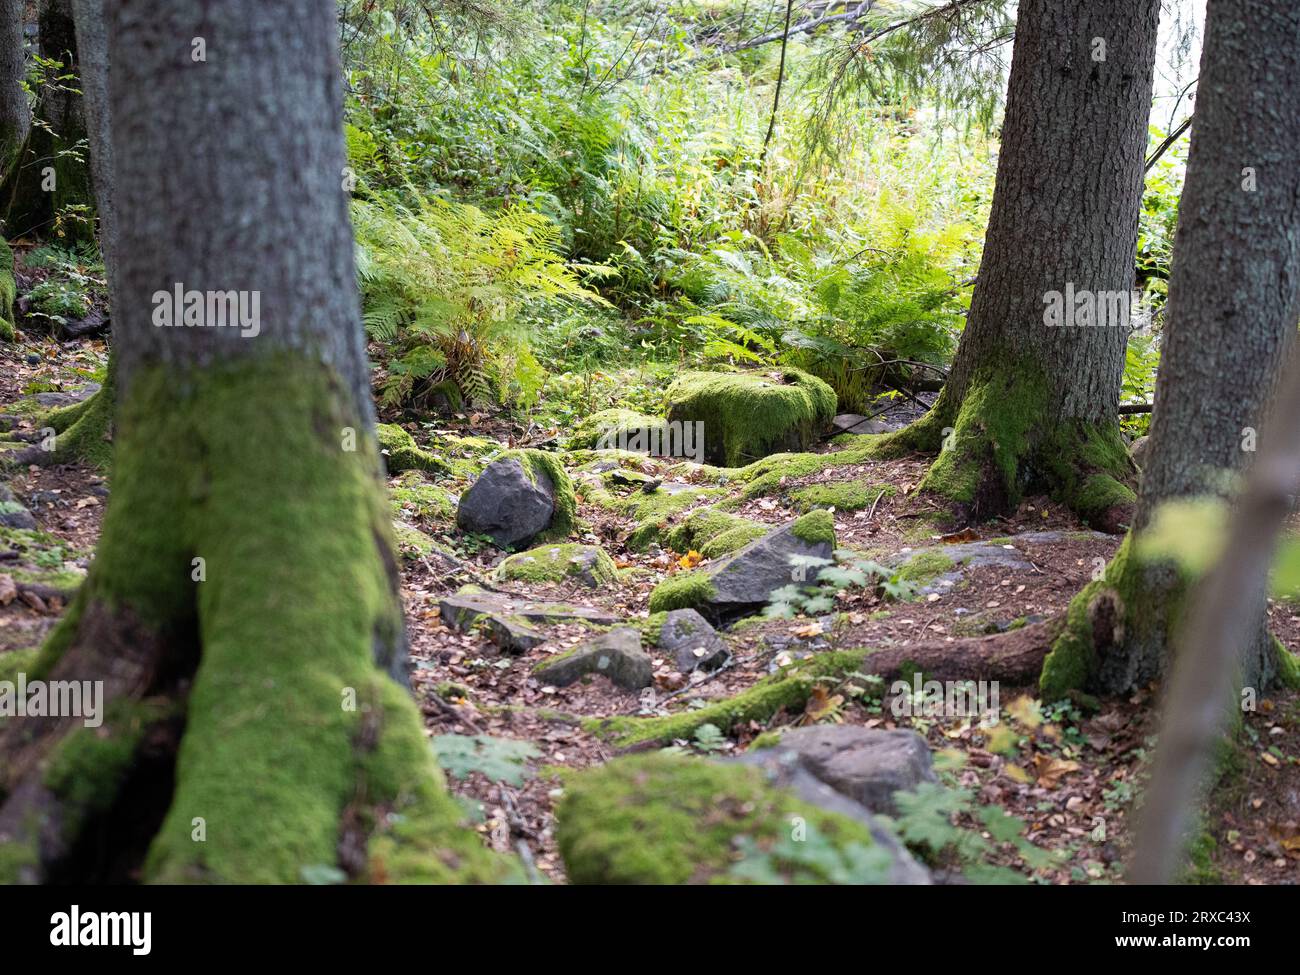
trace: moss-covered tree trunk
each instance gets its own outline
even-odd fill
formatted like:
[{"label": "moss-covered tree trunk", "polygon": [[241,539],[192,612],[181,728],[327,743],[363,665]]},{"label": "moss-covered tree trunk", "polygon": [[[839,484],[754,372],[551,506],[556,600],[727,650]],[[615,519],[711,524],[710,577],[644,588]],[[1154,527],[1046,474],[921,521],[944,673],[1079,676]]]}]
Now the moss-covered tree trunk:
[{"label": "moss-covered tree trunk", "polygon": [[[1020,4],[995,189],[982,260],[965,329],[949,378],[935,406],[921,421],[893,436],[888,446],[940,452],[922,487],[951,499],[966,518],[979,519],[1013,509],[1028,488],[1048,489],[1096,525],[1112,530],[1127,521],[1134,500],[1131,465],[1119,433],[1117,415],[1128,327],[1090,324],[1047,325],[1048,298],[1106,294],[1099,317],[1114,317],[1118,295],[1126,312],[1134,281],[1134,264],[1159,10],[1159,0],[1024,0]],[[1059,309],[1065,322],[1072,308]]]},{"label": "moss-covered tree trunk", "polygon": [[[344,191],[339,69],[332,5],[326,0],[224,0],[115,0],[106,4],[119,248],[116,252],[117,424],[113,491],[96,557],[84,587],[35,662],[27,679],[104,681],[104,723],[96,730],[73,718],[0,719],[0,880],[89,880],[295,882],[330,869],[357,880],[492,879],[500,870],[444,792],[416,710],[400,683],[405,655],[397,572],[379,474]],[[154,325],[154,294],[174,287],[259,297],[257,328]],[[208,62],[191,62],[189,38],[206,37]]]},{"label": "moss-covered tree trunk", "polygon": [[[1236,473],[1248,466],[1281,367],[1300,320],[1300,86],[1300,8],[1283,0],[1210,0],[1194,127],[1175,243],[1169,303],[1151,433],[1132,533],[1101,579],[1083,590],[1072,603],[1068,629],[1058,640],[1043,669],[1042,688],[1051,695],[1078,685],[1119,694],[1160,675],[1172,629],[1180,615],[1188,581],[1171,565],[1138,560],[1135,543],[1163,502],[1198,496],[1230,497]],[[1259,623],[1253,646],[1244,653],[1244,683],[1263,687],[1279,669],[1278,648],[1264,627],[1265,592],[1254,596]]]},{"label": "moss-covered tree trunk", "polygon": [[87,154],[87,131],[80,90],[78,50],[73,12],[73,0],[41,0],[38,20],[41,56],[62,66],[49,74],[37,94],[35,113],[38,123],[33,125],[15,169],[2,189],[6,202],[6,225],[10,235],[50,235],[67,242],[89,240],[93,235],[93,198]]}]

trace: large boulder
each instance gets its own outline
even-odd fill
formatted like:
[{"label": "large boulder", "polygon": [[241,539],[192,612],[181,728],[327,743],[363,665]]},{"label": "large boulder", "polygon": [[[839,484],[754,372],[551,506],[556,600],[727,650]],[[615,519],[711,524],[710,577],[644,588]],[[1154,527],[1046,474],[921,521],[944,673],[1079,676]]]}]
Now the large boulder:
[{"label": "large boulder", "polygon": [[891,814],[897,811],[893,797],[897,791],[912,791],[923,782],[936,782],[930,750],[924,739],[911,730],[873,729],[847,725],[824,725],[786,731],[775,746],[746,754],[737,760],[773,770],[797,767],[873,812]]},{"label": "large boulder", "polygon": [[740,467],[774,453],[809,451],[829,428],[836,412],[837,396],[825,382],[794,368],[740,373],[688,372],[667,389],[668,424],[700,423],[700,435],[691,442],[703,441],[703,459],[711,465]]},{"label": "large boulder", "polygon": [[632,627],[620,627],[611,630],[566,653],[546,659],[534,667],[533,676],[544,684],[560,687],[569,685],[589,674],[607,677],[617,686],[626,690],[638,690],[653,684],[653,666],[650,656],[641,649],[640,631]]},{"label": "large boulder", "polygon": [[836,883],[929,884],[929,875],[884,828],[874,823],[864,809],[828,790],[825,798],[834,808],[823,807],[773,782],[763,770],[678,755],[659,753],[619,758],[566,779],[564,794],[556,811],[556,839],[571,882],[581,884]]},{"label": "large boulder", "polygon": [[835,545],[833,520],[829,512],[817,510],[763,536],[713,565],[691,572],[677,573],[658,585],[650,595],[649,608],[653,612],[693,607],[707,618],[718,623],[726,623],[759,610],[768,605],[772,592],[789,584],[815,584],[820,568],[795,565],[796,557],[831,558]]},{"label": "large boulder", "polygon": [[537,539],[548,540],[562,538],[572,530],[576,505],[572,483],[554,455],[535,450],[521,450],[504,453],[487,466],[479,477],[460,498],[456,522],[463,531],[490,536],[497,545],[506,549],[521,547]]}]

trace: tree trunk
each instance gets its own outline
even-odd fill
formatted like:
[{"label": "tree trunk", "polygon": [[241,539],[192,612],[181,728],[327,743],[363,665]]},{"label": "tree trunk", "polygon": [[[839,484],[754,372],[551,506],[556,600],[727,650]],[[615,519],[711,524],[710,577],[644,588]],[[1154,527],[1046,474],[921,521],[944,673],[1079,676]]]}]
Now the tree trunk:
[{"label": "tree trunk", "polygon": [[[1128,300],[1134,285],[1135,252],[1159,11],[1159,0],[1026,0],[1020,4],[996,183],[982,261],[967,322],[947,384],[929,415],[888,440],[886,449],[909,448],[940,452],[922,486],[957,503],[959,514],[975,520],[1013,509],[1028,489],[1047,489],[1095,525],[1114,531],[1131,516],[1133,470],[1118,429],[1117,409],[1128,335]],[[1106,324],[1049,326],[1050,294],[1065,302],[1084,293],[1123,297],[1122,311],[1103,302]]]},{"label": "tree trunk", "polygon": [[[113,490],[91,573],[28,678],[104,680],[104,727],[92,730],[66,718],[29,718],[1,723],[0,879],[300,882],[309,868],[337,868],[356,881],[494,879],[501,867],[468,829],[443,789],[414,704],[398,684],[405,653],[397,574],[373,428],[343,180],[341,90],[333,5],[327,0],[224,0],[110,0],[105,4],[117,227],[117,414]],[[159,326],[161,299],[175,289],[260,296],[259,317],[242,328],[176,318],[179,327]],[[206,43],[206,61],[192,60],[190,38]],[[93,857],[104,848],[114,852],[106,865]]]},{"label": "tree trunk", "polygon": [[23,35],[24,3],[20,0],[0,0],[0,178],[7,174],[27,138],[31,123],[31,112],[26,91],[23,86],[26,70]]},{"label": "tree trunk", "polygon": [[[1140,560],[1134,555],[1135,537],[1148,527],[1159,504],[1182,497],[1231,495],[1234,477],[1253,458],[1254,432],[1261,427],[1281,366],[1300,319],[1300,90],[1293,81],[1300,71],[1300,9],[1282,0],[1211,0],[1203,49],[1196,115],[1175,243],[1167,322],[1158,376],[1150,443],[1133,531],[1101,580],[1084,589],[1071,605],[1069,630],[1058,641],[1044,669],[1042,685],[1047,694],[1082,685],[1121,694],[1161,675],[1168,641],[1181,610],[1188,582],[1171,565]],[[1264,628],[1265,594],[1261,586],[1252,596],[1258,621],[1253,647],[1243,654],[1245,684],[1266,686],[1277,670],[1279,648]]]},{"label": "tree trunk", "polygon": [[[26,91],[23,86],[25,75],[25,57],[23,43],[23,21],[24,3],[20,0],[0,0],[0,183],[6,180],[30,131],[31,115]],[[0,238],[0,341],[11,341],[14,337],[14,322],[13,307],[16,291],[12,252],[4,240]]]},{"label": "tree trunk", "polygon": [[113,210],[113,169],[108,100],[108,57],[107,38],[102,0],[72,0],[79,57],[83,112],[88,133],[91,178],[99,224],[100,250],[110,277],[110,295],[112,291],[114,236],[116,227]]},{"label": "tree trunk", "polygon": [[61,65],[56,74],[71,76],[63,79],[48,78],[38,93],[35,115],[42,124],[34,125],[5,190],[7,198],[6,223],[9,236],[46,235],[70,242],[92,239],[93,233],[93,200],[87,159],[87,132],[79,86],[79,68],[72,0],[41,0],[39,16],[40,55]]}]

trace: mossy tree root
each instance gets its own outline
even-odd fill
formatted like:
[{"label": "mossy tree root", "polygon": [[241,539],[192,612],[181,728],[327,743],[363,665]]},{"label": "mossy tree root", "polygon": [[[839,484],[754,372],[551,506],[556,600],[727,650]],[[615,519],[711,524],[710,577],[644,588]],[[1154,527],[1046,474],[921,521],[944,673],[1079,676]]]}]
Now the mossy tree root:
[{"label": "mossy tree root", "polygon": [[[1195,580],[1168,562],[1140,558],[1134,553],[1135,537],[1130,532],[1100,577],[1087,585],[1071,601],[1064,624],[1044,663],[1038,686],[1045,701],[1058,700],[1074,690],[1107,695],[1124,695],[1161,677],[1173,640]],[[1300,662],[1263,628],[1243,658],[1241,685],[1262,689],[1277,683],[1300,687]]]},{"label": "mossy tree root", "polygon": [[[137,374],[121,410],[114,489],[95,562],[79,596],[34,663],[29,679],[104,680],[105,717],[101,729],[87,729],[78,721],[31,718],[0,721],[0,754],[20,756],[0,773],[0,881],[143,879],[154,882],[302,882],[314,870],[356,881],[488,881],[510,872],[461,822],[461,812],[445,791],[413,702],[389,674],[401,673],[405,654],[394,557],[373,438],[347,449],[345,431],[363,428],[341,405],[338,379],[317,365],[287,358],[183,377],[147,371]],[[128,861],[101,877],[79,853],[97,830],[130,849],[120,825],[125,821],[148,824]],[[160,774],[132,774],[151,760]],[[172,789],[144,788],[161,777]]]},{"label": "mossy tree root", "polygon": [[894,456],[909,451],[938,453],[919,489],[948,499],[960,521],[975,522],[1013,511],[1027,492],[1041,490],[1066,505],[1096,529],[1114,533],[1124,530],[1131,521],[1136,502],[1134,488],[1136,473],[1116,421],[1099,423],[1052,417],[1045,380],[1032,367],[1009,365],[972,382],[958,406],[944,392],[926,415],[905,429],[881,439],[874,449],[878,456]]}]

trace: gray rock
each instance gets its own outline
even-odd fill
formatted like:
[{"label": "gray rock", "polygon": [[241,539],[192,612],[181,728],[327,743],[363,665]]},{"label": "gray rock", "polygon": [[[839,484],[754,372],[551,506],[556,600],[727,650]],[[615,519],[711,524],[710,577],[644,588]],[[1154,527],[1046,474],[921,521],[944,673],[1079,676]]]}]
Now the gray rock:
[{"label": "gray rock", "polygon": [[687,608],[668,612],[658,635],[657,647],[665,653],[673,656],[678,671],[685,674],[697,669],[712,671],[723,665],[729,656],[728,646],[710,624],[696,610]]},{"label": "gray rock", "polygon": [[1140,469],[1144,467],[1149,453],[1150,441],[1149,436],[1143,436],[1136,439],[1130,446],[1129,450],[1130,456],[1136,466]]},{"label": "gray rock", "polygon": [[610,625],[618,621],[617,617],[601,610],[564,603],[524,600],[502,593],[489,592],[476,586],[465,586],[452,595],[444,597],[439,601],[440,615],[445,625],[464,632],[480,626],[504,652],[519,654],[545,641],[545,635],[534,624],[546,624],[574,620],[582,620],[598,625]]},{"label": "gray rock", "polygon": [[515,548],[525,545],[548,527],[554,512],[554,490],[547,477],[539,474],[535,483],[529,476],[522,463],[516,458],[503,458],[488,465],[469,489],[460,496],[457,514],[457,524],[462,530],[490,536],[501,548]]},{"label": "gray rock", "polygon": [[547,685],[568,686],[588,674],[605,676],[617,686],[627,690],[637,690],[651,685],[653,681],[653,668],[651,658],[641,649],[640,632],[633,627],[620,627],[603,634],[565,655],[542,662],[532,671],[536,679]]},{"label": "gray rock", "polygon": [[889,853],[893,862],[890,871],[890,885],[929,885],[933,883],[931,875],[898,840],[890,829],[883,825],[865,806],[830,787],[801,765],[793,753],[777,747],[749,753],[727,760],[757,767],[763,770],[773,786],[791,789],[801,800],[830,812],[854,819],[867,827],[874,841]]},{"label": "gray rock", "polygon": [[101,386],[97,383],[90,382],[74,390],[66,392],[44,392],[35,394],[36,402],[44,407],[50,408],[68,406],[84,401],[100,390]]},{"label": "gray rock", "polygon": [[31,530],[38,528],[38,523],[30,511],[19,502],[7,485],[0,484],[0,527]]},{"label": "gray rock", "polygon": [[776,746],[745,755],[745,759],[756,756],[751,764],[770,762],[798,766],[828,786],[861,804],[872,812],[891,814],[897,812],[893,797],[895,792],[913,790],[923,782],[936,782],[929,748],[923,738],[911,730],[870,729],[851,725],[828,725],[795,729],[784,734]]},{"label": "gray rock", "polygon": [[791,556],[812,556],[830,559],[834,547],[828,540],[812,543],[795,536],[793,522],[755,540],[707,570],[715,593],[701,610],[705,616],[716,621],[726,622],[747,615],[767,605],[771,592],[794,582],[811,585],[815,582],[820,570],[809,567],[801,572],[791,564]]}]

